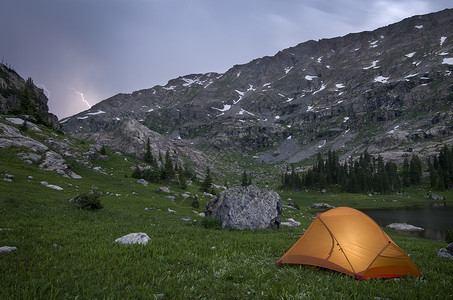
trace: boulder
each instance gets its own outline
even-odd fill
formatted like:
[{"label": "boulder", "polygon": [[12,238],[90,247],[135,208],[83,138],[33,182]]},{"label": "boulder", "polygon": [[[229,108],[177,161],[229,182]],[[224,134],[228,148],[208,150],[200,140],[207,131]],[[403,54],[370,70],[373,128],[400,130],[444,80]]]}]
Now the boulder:
[{"label": "boulder", "polygon": [[312,206],[312,208],[317,208],[315,209],[321,208],[325,208],[330,209],[335,208],[335,207],[327,203],[314,203]]},{"label": "boulder", "polygon": [[16,247],[8,246],[2,246],[4,247],[0,247],[0,253],[6,252],[10,252],[15,250],[17,249]]},{"label": "boulder", "polygon": [[115,240],[114,242],[124,244],[139,244],[146,245],[150,239],[148,235],[145,233],[132,233],[128,234]]},{"label": "boulder", "polygon": [[399,230],[416,231],[421,231],[425,230],[423,228],[412,225],[405,223],[393,223],[388,225],[385,227]]},{"label": "boulder", "polygon": [[281,219],[282,205],[281,198],[276,192],[269,189],[263,189],[252,185],[245,187],[236,187],[222,191],[217,197],[212,199],[206,204],[205,215],[214,217],[220,219],[223,228],[233,228],[242,230],[247,228],[252,229],[263,229],[270,228],[275,229],[279,227]]},{"label": "boulder", "polygon": [[436,201],[441,200],[441,201],[445,200],[443,196],[432,193],[424,197],[429,200],[434,200]]},{"label": "boulder", "polygon": [[438,251],[437,256],[442,257],[451,258],[449,259],[453,260],[453,243],[452,243],[447,246],[448,247],[442,248]]}]

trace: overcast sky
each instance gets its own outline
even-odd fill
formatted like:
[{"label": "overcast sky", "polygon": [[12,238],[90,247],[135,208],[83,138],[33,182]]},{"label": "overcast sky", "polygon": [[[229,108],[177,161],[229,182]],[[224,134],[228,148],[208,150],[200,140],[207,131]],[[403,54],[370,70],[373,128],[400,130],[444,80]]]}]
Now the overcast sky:
[{"label": "overcast sky", "polygon": [[44,88],[49,100],[49,110],[60,118],[75,114],[100,101],[119,93],[126,93],[159,85],[165,85],[171,78],[194,73],[225,72],[235,64],[243,64],[260,57],[275,54],[279,51],[311,39],[315,40],[345,35],[349,33],[376,29],[414,15],[430,13],[453,7],[452,0],[0,0],[0,57],[26,80],[30,76],[36,85]]}]

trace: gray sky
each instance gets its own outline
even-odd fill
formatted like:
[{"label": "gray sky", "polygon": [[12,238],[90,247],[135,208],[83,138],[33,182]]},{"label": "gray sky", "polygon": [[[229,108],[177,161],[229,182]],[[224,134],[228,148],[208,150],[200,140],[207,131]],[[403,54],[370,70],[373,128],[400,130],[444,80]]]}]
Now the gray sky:
[{"label": "gray sky", "polygon": [[213,72],[223,73],[236,64],[243,64],[262,56],[273,55],[279,51],[311,39],[315,40],[345,35],[349,33],[376,29],[414,15],[430,13],[453,7],[451,0],[0,0],[0,57],[24,78],[31,77],[36,85],[45,87],[51,112],[62,118],[89,108],[80,95],[91,105],[114,95],[166,84],[168,80],[186,74]]}]

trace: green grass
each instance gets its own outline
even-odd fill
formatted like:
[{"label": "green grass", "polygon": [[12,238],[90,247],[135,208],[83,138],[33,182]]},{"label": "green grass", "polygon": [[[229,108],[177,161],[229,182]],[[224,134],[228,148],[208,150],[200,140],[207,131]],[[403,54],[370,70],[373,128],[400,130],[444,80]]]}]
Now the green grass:
[{"label": "green grass", "polygon": [[[326,202],[336,206],[346,205],[357,208],[365,208],[412,204],[425,202],[426,190],[410,190],[404,195],[356,195],[331,192],[324,194],[315,191],[298,193],[282,192],[281,196],[285,203],[292,201],[300,206],[300,210],[286,209],[282,219],[290,217],[302,222],[301,227],[293,228],[282,227],[278,230],[243,231],[206,229],[201,224],[202,218],[192,213],[191,201],[178,197],[173,201],[157,191],[158,185],[142,186],[129,177],[136,162],[128,157],[110,154],[112,159],[92,162],[113,175],[104,175],[73,162],[74,171],[84,177],[80,179],[69,179],[21,162],[10,149],[0,149],[0,228],[10,228],[0,231],[0,246],[16,246],[16,251],[0,254],[0,299],[154,299],[163,295],[165,299],[371,299],[376,297],[396,299],[447,299],[453,297],[453,261],[435,256],[437,251],[447,243],[414,238],[389,230],[389,235],[406,253],[410,253],[414,262],[423,274],[423,279],[408,277],[392,280],[373,280],[357,281],[348,276],[328,270],[307,266],[275,265],[279,258],[293,245],[308,226],[315,211],[308,207],[315,202]],[[103,193],[101,200],[104,208],[97,211],[85,211],[74,207],[67,201],[76,195],[93,189]],[[119,245],[112,241],[130,232],[145,232],[151,237],[147,245]],[[40,184],[44,180],[63,187],[63,191],[53,190]],[[4,174],[14,175],[11,183],[3,180]],[[184,192],[171,185],[172,195]],[[452,191],[443,193],[451,204]],[[199,206],[203,208],[208,198],[201,198]],[[167,207],[177,211],[176,215],[168,214]],[[190,216],[193,221],[182,221],[183,216]],[[188,187],[193,192],[199,191],[197,187]]]}]

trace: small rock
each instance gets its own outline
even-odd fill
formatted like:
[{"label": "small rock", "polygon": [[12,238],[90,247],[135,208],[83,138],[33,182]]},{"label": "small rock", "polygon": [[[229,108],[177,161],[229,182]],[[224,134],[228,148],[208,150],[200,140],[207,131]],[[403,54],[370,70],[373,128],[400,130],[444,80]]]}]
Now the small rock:
[{"label": "small rock", "polygon": [[416,231],[421,231],[425,230],[423,228],[412,225],[405,223],[393,223],[388,225],[385,227],[399,230]]},{"label": "small rock", "polygon": [[186,216],[181,219],[184,221],[189,221],[192,219],[190,217]]},{"label": "small rock", "polygon": [[137,183],[144,185],[142,186],[147,186],[148,184],[148,182],[144,179],[140,179],[136,181],[138,182]]},{"label": "small rock", "polygon": [[181,193],[181,197],[186,198],[184,199],[190,198],[190,195],[186,193],[182,194]]},{"label": "small rock", "polygon": [[281,225],[292,227],[296,227],[301,225],[301,223],[297,221],[296,222],[293,218],[289,218],[285,220],[287,220],[287,222],[281,222],[280,226]]},{"label": "small rock", "polygon": [[335,208],[335,207],[327,203],[314,203],[312,206],[312,208],[325,208],[330,209]]},{"label": "small rock", "polygon": [[216,248],[216,246],[214,246],[210,248],[212,249],[210,250],[215,250]]},{"label": "small rock", "polygon": [[451,258],[449,259],[453,260],[453,243],[452,243],[447,246],[448,247],[442,248],[438,251],[437,256],[442,257]]},{"label": "small rock", "polygon": [[5,253],[13,251],[17,249],[16,247],[8,246],[2,246],[4,247],[0,247],[0,253],[6,252]]},{"label": "small rock", "polygon": [[168,211],[169,213],[174,215],[177,214],[176,211],[172,210],[173,209],[168,208]]},{"label": "small rock", "polygon": [[170,191],[168,187],[159,187],[158,190],[159,192],[170,193]]},{"label": "small rock", "polygon": [[114,242],[124,244],[139,244],[146,245],[150,239],[148,235],[145,233],[131,233],[115,240]]},{"label": "small rock", "polygon": [[9,178],[4,178],[3,180],[7,182],[11,182],[13,181]]}]

